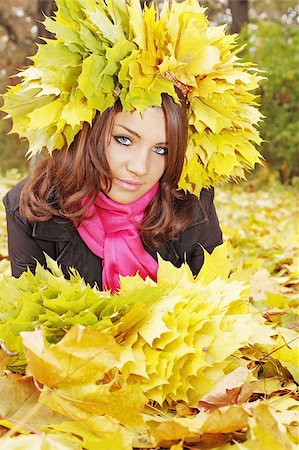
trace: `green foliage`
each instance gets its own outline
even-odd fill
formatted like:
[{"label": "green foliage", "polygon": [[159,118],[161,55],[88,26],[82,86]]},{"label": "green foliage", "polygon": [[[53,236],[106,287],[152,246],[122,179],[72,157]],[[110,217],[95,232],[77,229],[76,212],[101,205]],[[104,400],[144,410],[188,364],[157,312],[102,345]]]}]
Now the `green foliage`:
[{"label": "green foliage", "polygon": [[245,27],[240,34],[240,42],[248,44],[243,53],[245,60],[254,61],[260,69],[265,71],[266,80],[262,83],[261,92],[261,99],[262,113],[267,117],[261,127],[261,135],[265,141],[263,145],[262,152],[270,166],[279,169],[282,181],[288,181],[299,174],[299,59],[299,28],[291,25],[283,25],[276,23],[259,23],[258,25]]}]

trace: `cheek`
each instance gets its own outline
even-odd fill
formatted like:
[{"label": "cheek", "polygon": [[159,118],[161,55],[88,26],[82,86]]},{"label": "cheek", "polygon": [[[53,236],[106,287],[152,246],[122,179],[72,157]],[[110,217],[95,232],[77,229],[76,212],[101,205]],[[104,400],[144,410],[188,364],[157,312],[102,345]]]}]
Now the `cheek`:
[{"label": "cheek", "polygon": [[108,165],[111,171],[113,172],[114,168],[116,168],[119,164],[119,152],[115,151],[115,148],[110,143],[110,145],[106,150],[105,154]]}]

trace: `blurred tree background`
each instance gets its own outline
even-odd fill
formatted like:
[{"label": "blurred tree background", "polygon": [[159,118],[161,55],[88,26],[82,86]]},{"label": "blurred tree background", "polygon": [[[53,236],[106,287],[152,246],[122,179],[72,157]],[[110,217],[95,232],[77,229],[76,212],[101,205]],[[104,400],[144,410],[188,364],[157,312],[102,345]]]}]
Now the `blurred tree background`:
[{"label": "blurred tree background", "polygon": [[[231,33],[240,32],[239,42],[248,44],[242,53],[242,57],[255,62],[261,70],[265,71],[266,80],[262,83],[259,94],[262,111],[266,118],[261,131],[264,142],[261,150],[266,159],[266,164],[269,169],[278,173],[281,181],[291,183],[293,178],[299,176],[299,29],[299,5],[297,0],[199,0],[200,4],[207,7],[207,14],[212,25],[227,24]],[[49,37],[42,24],[43,14],[52,15],[55,10],[54,0],[7,0],[0,3],[0,93],[4,92],[8,84],[17,84],[18,78],[13,76],[18,70],[30,64],[28,57],[36,52],[36,42],[42,42],[41,37]],[[11,125],[9,120],[0,120],[0,173],[10,168],[15,167],[22,171],[27,169],[27,163],[24,156],[28,145],[19,140],[16,135],[7,135]],[[141,3],[152,3],[147,0],[141,0]],[[5,115],[0,112],[0,119]]]}]

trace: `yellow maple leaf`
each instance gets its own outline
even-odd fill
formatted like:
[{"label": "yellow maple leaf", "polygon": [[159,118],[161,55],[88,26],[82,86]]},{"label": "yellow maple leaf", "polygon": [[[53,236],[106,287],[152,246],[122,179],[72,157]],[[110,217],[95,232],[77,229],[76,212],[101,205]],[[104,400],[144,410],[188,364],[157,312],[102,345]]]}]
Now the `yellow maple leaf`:
[{"label": "yellow maple leaf", "polygon": [[275,346],[271,354],[274,358],[279,360],[283,366],[287,368],[297,383],[299,382],[299,350],[298,346],[299,338],[298,333],[294,330],[289,329],[279,328],[279,334],[276,341]]},{"label": "yellow maple leaf", "polygon": [[120,350],[112,337],[103,332],[90,329],[86,329],[82,326],[78,325],[69,330],[69,331],[59,343],[55,345],[46,344],[43,332],[39,330],[32,332],[23,332],[22,336],[26,351],[26,355],[31,373],[39,382],[46,385],[51,388],[63,385],[82,383],[86,381],[86,373],[90,382],[96,382],[102,379],[106,372],[115,367],[119,360]]},{"label": "yellow maple leaf", "polygon": [[201,427],[201,432],[206,433],[228,433],[246,428],[248,425],[249,414],[240,406],[235,405],[233,406],[219,408],[212,412]]},{"label": "yellow maple leaf", "polygon": [[267,449],[276,450],[291,450],[294,448],[291,442],[287,437],[287,433],[282,431],[280,426],[270,412],[267,403],[260,403],[254,410],[252,424],[250,428],[251,430],[252,438],[247,441],[244,445],[244,448],[249,449],[263,450]]},{"label": "yellow maple leaf", "polygon": [[174,419],[173,421],[166,421],[157,425],[152,424],[150,427],[150,431],[156,442],[156,446],[164,442],[171,441],[175,441],[186,437],[191,434],[187,427],[183,426]]},{"label": "yellow maple leaf", "polygon": [[204,264],[196,278],[196,281],[200,279],[203,283],[208,284],[213,280],[219,277],[220,279],[227,280],[231,270],[231,264],[228,258],[228,240],[220,246],[216,247],[211,256],[204,248]]},{"label": "yellow maple leaf", "polygon": [[[79,325],[70,329],[59,343],[55,345],[46,344],[43,334],[40,330],[22,333],[23,341],[28,362],[28,368],[37,381],[44,385],[40,400],[48,406],[61,414],[68,415],[74,419],[88,419],[90,415],[107,415],[117,419],[121,423],[129,425],[136,425],[142,423],[140,412],[146,400],[138,385],[130,386],[121,383],[116,368],[119,362],[120,348],[111,335],[102,331],[87,329]],[[110,380],[108,375],[109,371],[111,373]]]}]

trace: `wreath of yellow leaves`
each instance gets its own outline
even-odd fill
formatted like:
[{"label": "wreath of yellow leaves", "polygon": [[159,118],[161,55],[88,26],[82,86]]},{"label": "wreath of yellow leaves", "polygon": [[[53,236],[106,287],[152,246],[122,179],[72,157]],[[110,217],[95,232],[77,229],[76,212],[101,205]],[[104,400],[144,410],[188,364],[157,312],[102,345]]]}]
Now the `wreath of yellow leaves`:
[{"label": "wreath of yellow leaves", "polygon": [[236,44],[236,35],[226,35],[225,26],[211,26],[197,0],[186,0],[180,3],[166,0],[160,12],[154,5],[142,9],[138,0],[56,0],[58,10],[53,18],[46,18],[45,27],[57,37],[38,46],[37,53],[31,58],[34,64],[18,74],[22,81],[16,86],[10,87],[5,95],[3,108],[13,120],[12,130],[29,141],[28,157],[37,154],[45,147],[51,152],[70,145],[85,122],[91,123],[97,111],[103,112],[114,104],[116,98],[120,98],[124,110],[136,110],[141,112],[148,107],[161,105],[161,94],[166,93],[178,101],[175,86],[181,90],[189,103],[189,137],[185,163],[178,187],[198,194],[202,187],[207,187],[224,180],[245,178],[245,172],[253,167],[263,159],[254,146],[261,143],[257,125],[263,116],[258,110],[254,91],[262,77],[257,69],[239,60],[237,54],[240,50]]}]

